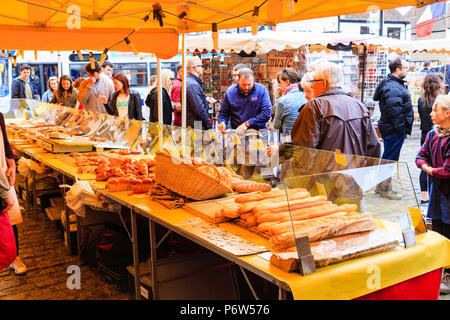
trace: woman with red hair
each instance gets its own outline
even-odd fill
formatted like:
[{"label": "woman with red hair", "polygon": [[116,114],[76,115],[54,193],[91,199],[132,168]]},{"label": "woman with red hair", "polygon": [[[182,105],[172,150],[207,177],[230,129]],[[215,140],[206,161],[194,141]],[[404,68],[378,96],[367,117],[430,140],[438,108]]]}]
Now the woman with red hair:
[{"label": "woman with red hair", "polygon": [[142,108],[141,99],[139,93],[135,91],[130,89],[130,85],[128,79],[125,74],[121,73],[116,73],[113,77],[113,79],[115,90],[109,102],[106,101],[106,97],[102,97],[107,112],[112,115],[130,119],[143,120],[142,113]]}]

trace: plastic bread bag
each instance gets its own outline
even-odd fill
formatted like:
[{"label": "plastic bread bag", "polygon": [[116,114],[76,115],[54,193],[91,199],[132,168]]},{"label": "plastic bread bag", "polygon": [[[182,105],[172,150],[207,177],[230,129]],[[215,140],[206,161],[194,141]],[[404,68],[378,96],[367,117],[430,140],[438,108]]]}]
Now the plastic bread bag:
[{"label": "plastic bread bag", "polygon": [[[393,249],[399,244],[396,235],[390,232],[378,228],[372,231],[362,232],[328,239],[311,243],[310,247],[316,266],[323,267],[332,264],[356,258],[370,255]],[[290,247],[279,253],[274,253],[270,259],[271,263],[282,268],[286,271],[291,272],[298,270],[298,256],[296,247]]]},{"label": "plastic bread bag", "polygon": [[[376,221],[369,213],[361,214],[354,214],[346,212],[336,212],[325,216],[297,221],[288,221],[284,223],[280,223],[270,227],[267,231],[272,235],[269,240],[271,249],[276,252],[280,252],[290,247],[295,246],[295,237],[304,236],[308,236],[311,242],[348,234],[374,230],[376,227]],[[296,216],[294,219],[298,219]]]}]

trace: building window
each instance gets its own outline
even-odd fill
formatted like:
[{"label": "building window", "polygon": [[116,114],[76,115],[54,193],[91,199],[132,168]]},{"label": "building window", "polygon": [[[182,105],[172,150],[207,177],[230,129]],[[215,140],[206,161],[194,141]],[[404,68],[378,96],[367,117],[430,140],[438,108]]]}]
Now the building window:
[{"label": "building window", "polygon": [[400,36],[401,28],[397,27],[388,27],[387,30],[387,37],[393,38],[396,39],[400,39]]},{"label": "building window", "polygon": [[113,63],[114,68],[113,69],[114,73],[119,72],[124,73],[127,77],[130,83],[130,87],[144,86],[144,87],[148,85],[147,67],[147,63]]},{"label": "building window", "polygon": [[370,28],[367,26],[361,26],[360,29],[360,34],[370,34]]}]

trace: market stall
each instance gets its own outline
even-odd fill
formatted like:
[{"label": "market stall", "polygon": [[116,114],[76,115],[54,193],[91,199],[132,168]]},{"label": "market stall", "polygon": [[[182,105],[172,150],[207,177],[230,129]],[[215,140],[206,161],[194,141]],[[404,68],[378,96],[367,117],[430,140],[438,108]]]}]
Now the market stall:
[{"label": "market stall", "polygon": [[[256,33],[259,25],[273,26],[278,23],[364,12],[374,3],[379,11],[408,5],[421,6],[427,5],[436,1],[423,1],[419,4],[412,0],[404,1],[400,4],[387,1],[348,1],[340,3],[325,1],[309,2],[306,7],[300,2],[289,0],[281,2],[277,0],[251,1],[209,1],[208,4],[194,2],[190,3],[176,1],[165,4],[155,3],[151,5],[144,2],[126,1],[111,2],[106,0],[98,1],[83,0],[69,6],[65,4],[53,4],[49,1],[40,2],[8,0],[4,3],[0,23],[0,33],[3,49],[12,50],[39,50],[96,50],[103,51],[103,58],[111,50],[129,51],[155,54],[158,58],[165,59],[172,57],[178,52],[178,33],[182,34],[181,46],[183,54],[183,65],[186,52],[185,34],[192,32],[212,31],[213,47],[219,51],[220,38],[217,31],[223,29],[252,26],[252,33]],[[159,115],[162,116],[162,90],[160,85],[158,89]],[[182,124],[185,125],[185,90],[183,86]],[[183,66],[183,75],[186,76],[186,71]]]},{"label": "market stall", "polygon": [[[75,134],[77,128],[69,125],[75,119],[90,115],[68,109],[39,103],[31,112],[37,119],[28,120],[29,128],[14,124],[19,120],[10,119],[8,129],[14,147],[45,166],[49,166],[64,176],[87,181],[95,193],[131,211],[134,266],[139,274],[136,214],[148,218],[152,232],[157,225],[161,225],[238,265],[245,274],[245,269],[279,286],[279,298],[286,298],[286,293],[291,292],[294,299],[353,299],[422,276],[449,264],[449,240],[431,231],[426,231],[410,179],[405,179],[406,165],[402,163],[296,147],[279,159],[265,156],[264,150],[269,143],[256,137],[237,137],[231,131],[223,135],[217,132],[192,130],[142,122],[141,129],[131,145],[132,149],[106,149],[101,147],[97,130]],[[97,150],[83,153],[67,152],[56,153],[44,148],[24,148],[18,139],[46,139],[60,133],[58,140],[67,141],[86,138],[94,142]],[[403,199],[387,203],[374,192],[375,186],[389,178],[394,187],[402,191]],[[152,253],[150,263],[153,298],[158,299],[157,256]],[[303,255],[305,247],[296,245],[297,238],[305,240],[305,234],[309,239],[306,244],[310,254]],[[437,298],[438,288],[427,295],[414,298]],[[151,251],[155,253],[157,244],[153,232]],[[384,277],[378,278],[374,265],[378,267]],[[429,287],[440,287],[438,281]],[[317,233],[320,228],[329,231]],[[138,286],[141,278],[135,276]],[[77,211],[76,219],[82,219]],[[183,136],[192,138],[183,141]],[[193,178],[197,183],[189,183]]]}]

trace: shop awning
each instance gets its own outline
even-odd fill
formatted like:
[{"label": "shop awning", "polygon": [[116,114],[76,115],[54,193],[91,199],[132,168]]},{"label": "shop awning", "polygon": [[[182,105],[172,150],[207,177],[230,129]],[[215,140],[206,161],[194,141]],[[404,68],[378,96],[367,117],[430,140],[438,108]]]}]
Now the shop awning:
[{"label": "shop awning", "polygon": [[[286,49],[296,49],[304,45],[309,45],[312,51],[320,51],[326,48],[327,44],[334,45],[348,45],[351,43],[355,45],[370,45],[381,46],[398,53],[422,51],[442,53],[450,52],[450,41],[446,41],[442,39],[408,41],[370,35],[335,33],[282,32],[265,30],[258,32],[257,36],[253,36],[249,33],[231,34],[220,34],[219,49],[227,53],[231,51],[239,53],[241,50],[248,54],[254,52],[257,54],[264,54],[272,50],[282,51]],[[197,50],[201,52],[205,50],[209,52],[213,50],[213,44],[210,34],[197,36],[188,36],[185,41],[186,47],[191,53]]]},{"label": "shop awning", "polygon": [[[153,53],[162,58],[169,58],[178,53],[178,33],[187,33],[211,30],[214,22],[219,29],[226,29],[250,26],[255,6],[259,7],[259,14],[256,20],[259,24],[274,25],[278,23],[357,13],[369,11],[371,5],[376,5],[372,9],[382,10],[405,6],[427,4],[437,2],[433,0],[343,0],[339,1],[325,0],[289,0],[285,1],[275,0],[196,0],[192,1],[160,0],[161,11],[153,10],[156,1],[137,0],[6,0],[1,2],[0,23],[0,36],[2,40],[2,49],[13,50],[23,50],[27,49],[38,50],[76,50],[80,49],[95,50],[102,50],[106,48],[117,51],[130,51],[123,40],[126,36],[135,46],[137,51]],[[163,14],[162,21],[153,18],[156,11]],[[130,35],[132,31],[141,24],[142,28]],[[148,14],[148,19],[143,26],[142,21]],[[113,44],[122,41],[117,47]]]}]

